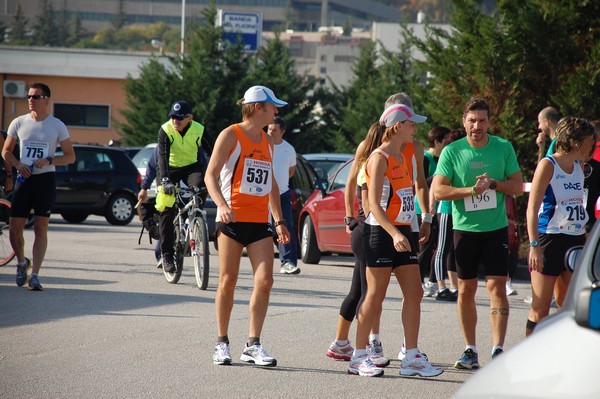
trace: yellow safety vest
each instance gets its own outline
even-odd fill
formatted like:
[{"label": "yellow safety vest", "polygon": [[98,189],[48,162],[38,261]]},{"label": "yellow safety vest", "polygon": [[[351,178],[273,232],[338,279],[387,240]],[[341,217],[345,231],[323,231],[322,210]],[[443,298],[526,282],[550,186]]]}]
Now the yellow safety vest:
[{"label": "yellow safety vest", "polygon": [[170,142],[169,166],[178,168],[190,165],[197,162],[197,158],[198,150],[201,145],[201,140],[204,130],[204,126],[192,120],[190,126],[184,136],[183,136],[175,129],[170,121],[166,121],[162,126],[163,131],[165,132]]}]

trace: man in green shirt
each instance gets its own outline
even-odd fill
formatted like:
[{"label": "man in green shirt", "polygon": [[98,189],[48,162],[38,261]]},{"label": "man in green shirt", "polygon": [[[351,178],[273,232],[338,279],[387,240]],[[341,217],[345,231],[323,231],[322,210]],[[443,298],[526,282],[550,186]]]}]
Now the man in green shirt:
[{"label": "man in green shirt", "polygon": [[506,333],[509,309],[505,286],[507,279],[509,259],[508,234],[505,200],[505,194],[518,195],[522,193],[523,180],[514,149],[507,140],[489,134],[489,105],[482,99],[471,99],[465,106],[462,120],[467,136],[444,147],[431,185],[437,200],[451,200],[454,229],[455,256],[458,276],[458,313],[466,349],[454,367],[461,369],[479,368],[476,340],[477,312],[475,298],[478,282],[478,270],[480,263],[484,266],[486,285],[490,299],[490,316],[493,340],[492,358],[502,353]]}]

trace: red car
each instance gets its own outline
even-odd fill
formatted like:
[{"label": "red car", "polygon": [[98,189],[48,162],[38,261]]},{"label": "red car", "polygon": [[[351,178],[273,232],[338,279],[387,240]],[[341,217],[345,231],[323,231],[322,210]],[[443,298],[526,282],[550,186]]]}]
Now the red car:
[{"label": "red car", "polygon": [[[343,221],[345,214],[344,196],[346,180],[353,160],[349,160],[338,168],[336,172],[326,181],[322,179],[317,180],[315,184],[316,191],[310,196],[300,212],[298,225],[300,230],[300,256],[303,262],[309,264],[318,264],[323,253],[352,254],[350,243],[350,237],[347,233]],[[509,225],[508,225],[511,262],[515,265],[518,260],[518,255],[520,242],[518,225],[516,200],[514,196],[506,195],[506,206]],[[355,202],[355,215],[358,210],[358,203]]]}]

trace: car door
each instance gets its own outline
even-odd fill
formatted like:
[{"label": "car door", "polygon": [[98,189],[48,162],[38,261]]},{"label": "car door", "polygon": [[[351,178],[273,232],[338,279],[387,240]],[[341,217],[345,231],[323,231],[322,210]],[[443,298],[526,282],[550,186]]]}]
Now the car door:
[{"label": "car door", "polygon": [[318,208],[315,213],[317,220],[316,226],[318,226],[320,239],[320,246],[323,251],[344,252],[351,253],[350,244],[350,236],[347,234],[344,222],[345,210],[345,203],[344,199],[346,182],[352,163],[348,162],[341,167],[332,177],[325,195],[318,203]]},{"label": "car door", "polygon": [[110,187],[111,175],[110,170],[113,163],[109,156],[98,149],[90,148],[76,148],[76,159],[75,163],[64,167],[57,168],[57,193],[56,206],[68,205],[80,207],[86,207],[95,208],[100,207],[106,202]]}]

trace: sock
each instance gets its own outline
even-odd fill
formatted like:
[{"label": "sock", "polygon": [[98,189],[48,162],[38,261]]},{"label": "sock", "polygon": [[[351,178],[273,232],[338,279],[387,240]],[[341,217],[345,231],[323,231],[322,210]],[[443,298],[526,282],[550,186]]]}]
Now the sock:
[{"label": "sock", "polygon": [[217,339],[217,343],[224,343],[228,344],[230,343],[227,335],[223,336],[218,336]]},{"label": "sock", "polygon": [[530,320],[527,320],[525,332],[526,337],[532,334],[537,324],[537,323]]},{"label": "sock", "polygon": [[456,288],[450,288],[450,291],[453,293],[455,293],[459,290]]},{"label": "sock", "polygon": [[492,349],[492,353],[491,351],[492,355],[493,355],[496,350],[499,349],[503,350],[503,346],[497,345],[496,347],[495,345]]},{"label": "sock", "polygon": [[350,342],[347,338],[346,340],[335,340],[335,344],[340,347],[344,347],[350,344]]},{"label": "sock", "polygon": [[36,277],[39,275],[36,273],[32,273],[30,277]]},{"label": "sock", "polygon": [[410,349],[407,349],[406,352],[406,359],[409,360],[413,360],[419,352],[418,348],[414,348]]},{"label": "sock", "polygon": [[248,339],[247,346],[249,347],[255,345],[260,344],[260,338],[258,337],[249,337]]},{"label": "sock", "polygon": [[367,356],[367,350],[365,349],[355,349],[353,354],[352,359],[354,359]]},{"label": "sock", "polygon": [[466,350],[469,349],[471,349],[474,353],[478,353],[477,350],[476,345],[466,345]]},{"label": "sock", "polygon": [[24,266],[26,263],[27,262],[25,258],[24,259],[21,263],[21,261],[18,261],[18,265],[20,266]]},{"label": "sock", "polygon": [[370,334],[369,337],[369,342],[371,342],[375,341],[380,342],[380,335],[378,334]]}]

